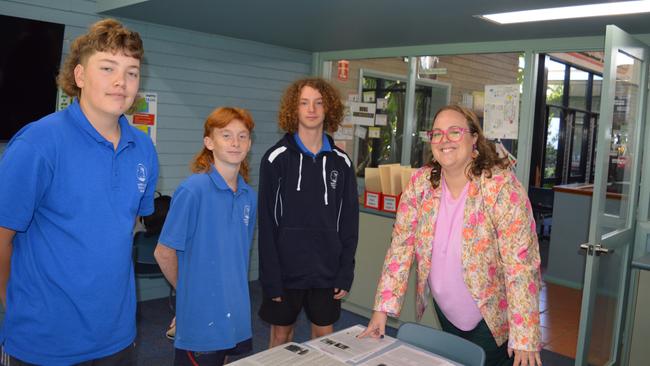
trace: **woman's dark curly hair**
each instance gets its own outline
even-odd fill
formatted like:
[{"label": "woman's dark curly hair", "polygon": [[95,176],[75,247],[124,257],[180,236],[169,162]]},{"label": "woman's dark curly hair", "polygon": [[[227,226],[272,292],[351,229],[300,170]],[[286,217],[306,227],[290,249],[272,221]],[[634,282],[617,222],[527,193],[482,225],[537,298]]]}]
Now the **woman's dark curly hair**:
[{"label": "woman's dark curly hair", "polygon": [[286,89],[282,98],[278,115],[278,125],[284,131],[290,133],[294,133],[298,131],[299,120],[298,117],[298,110],[300,95],[303,87],[308,86],[319,91],[323,98],[325,115],[323,128],[326,132],[331,133],[337,131],[343,119],[344,109],[339,92],[325,80],[321,78],[304,78],[294,82]]},{"label": "woman's dark curly hair", "polygon": [[[492,170],[495,166],[504,169],[510,167],[510,161],[506,158],[500,158],[496,150],[494,143],[488,141],[484,135],[477,116],[474,112],[464,107],[457,105],[448,105],[441,108],[436,114],[433,119],[434,122],[441,112],[449,110],[455,111],[463,115],[467,121],[468,127],[472,135],[477,137],[476,148],[479,153],[470,164],[466,173],[469,179],[480,176],[484,171],[488,177],[491,177]],[[433,167],[430,176],[430,182],[435,189],[440,185],[441,173],[441,167],[439,163],[433,159],[427,166]]]}]

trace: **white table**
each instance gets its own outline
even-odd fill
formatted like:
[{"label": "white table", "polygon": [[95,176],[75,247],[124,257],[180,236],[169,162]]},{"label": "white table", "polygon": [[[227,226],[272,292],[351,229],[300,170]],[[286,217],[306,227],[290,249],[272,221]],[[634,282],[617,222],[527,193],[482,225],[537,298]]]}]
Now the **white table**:
[{"label": "white table", "polygon": [[274,366],[307,365],[330,366],[345,366],[349,365],[360,366],[424,366],[428,365],[443,366],[459,366],[459,364],[412,345],[391,337],[380,339],[367,338],[361,339],[355,338],[365,327],[358,325],[300,344],[295,342],[284,344],[239,360],[230,364],[234,366]]}]

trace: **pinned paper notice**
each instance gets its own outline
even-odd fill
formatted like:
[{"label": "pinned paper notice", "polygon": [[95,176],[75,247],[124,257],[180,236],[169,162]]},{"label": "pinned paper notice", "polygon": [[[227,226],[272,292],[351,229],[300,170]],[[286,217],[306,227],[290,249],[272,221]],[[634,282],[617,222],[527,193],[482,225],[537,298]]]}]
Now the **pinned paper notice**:
[{"label": "pinned paper notice", "polygon": [[352,113],[350,107],[350,102],[348,101],[344,101],[343,103],[344,109],[344,113],[343,111],[344,117],[342,123],[342,124],[346,125],[347,124],[352,124]]},{"label": "pinned paper notice", "polygon": [[376,103],[376,108],[378,109],[382,109],[382,110],[387,108],[387,102],[388,102],[386,98],[377,98]]},{"label": "pinned paper notice", "polygon": [[334,131],[333,138],[336,140],[352,140],[354,136],[354,126],[341,126],[335,133]]},{"label": "pinned paper notice", "polygon": [[346,100],[353,102],[360,102],[360,99],[359,94],[353,93],[349,94],[348,95],[348,99]]},{"label": "pinned paper notice", "polygon": [[429,142],[428,131],[419,131],[418,133],[419,137],[422,142]]},{"label": "pinned paper notice", "polygon": [[348,102],[350,109],[352,117],[352,123],[354,124],[366,126],[373,126],[375,118],[376,107],[374,103],[366,103]]},{"label": "pinned paper notice", "polygon": [[387,115],[385,114],[376,114],[375,119],[375,125],[380,126],[386,126],[387,124]]},{"label": "pinned paper notice", "polygon": [[380,138],[380,134],[381,130],[379,127],[369,127],[368,130],[368,138]]},{"label": "pinned paper notice", "polygon": [[375,92],[373,91],[366,91],[364,92],[363,93],[363,102],[366,103],[375,103]]},{"label": "pinned paper notice", "polygon": [[365,139],[366,137],[367,128],[366,128],[362,126],[356,126],[355,131],[355,136],[356,136],[362,139]]}]

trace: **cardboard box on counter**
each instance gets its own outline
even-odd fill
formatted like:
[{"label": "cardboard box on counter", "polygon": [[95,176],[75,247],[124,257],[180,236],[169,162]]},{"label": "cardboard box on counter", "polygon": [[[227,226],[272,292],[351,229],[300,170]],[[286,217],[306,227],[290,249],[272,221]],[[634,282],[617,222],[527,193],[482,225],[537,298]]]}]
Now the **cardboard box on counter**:
[{"label": "cardboard box on counter", "polygon": [[388,212],[395,213],[397,210],[403,187],[405,187],[409,180],[413,169],[395,164],[380,165],[376,168],[365,168],[365,179],[364,206]]}]

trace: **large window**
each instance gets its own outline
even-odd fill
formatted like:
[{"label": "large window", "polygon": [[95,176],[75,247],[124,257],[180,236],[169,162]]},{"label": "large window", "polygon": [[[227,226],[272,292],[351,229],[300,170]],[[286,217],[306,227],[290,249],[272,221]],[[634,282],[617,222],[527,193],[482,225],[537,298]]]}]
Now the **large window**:
[{"label": "large window", "polygon": [[[485,93],[487,87],[514,87],[517,94],[521,92],[523,59],[520,53],[500,53],[496,54],[480,54],[424,56],[414,58],[396,57],[377,59],[343,60],[332,61],[326,74],[348,102],[377,104],[372,107],[381,118],[369,125],[348,122],[342,129],[346,132],[335,135],[335,140],[353,159],[358,177],[364,175],[365,168],[387,163],[399,163],[419,168],[431,160],[431,150],[426,134],[432,127],[433,117],[440,107],[449,104],[461,104],[475,111],[482,124],[483,120]],[[516,144],[514,139],[501,141],[516,156]],[[409,74],[416,80],[413,95],[409,96]],[[508,122],[516,137],[519,120]],[[519,103],[513,103],[512,108],[519,112]]]},{"label": "large window", "polygon": [[[531,175],[531,183],[536,186],[550,187],[561,184],[593,181],[596,130],[600,100],[601,77],[598,58],[600,53],[592,52],[590,53],[576,53],[540,55],[540,71],[537,98],[537,102]],[[535,146],[542,147],[537,150]]]},{"label": "large window", "polygon": [[[362,99],[386,99],[386,108],[379,111],[387,116],[385,125],[378,125],[380,132],[380,138],[371,138],[367,135],[357,141],[356,160],[357,174],[362,177],[365,167],[375,167],[381,164],[401,162],[403,142],[405,138],[404,134],[406,93],[406,78],[402,76],[381,74],[370,70],[362,70],[361,85],[361,93]],[[417,80],[415,91],[415,117],[417,127],[415,131],[426,131],[431,128],[433,115],[437,109],[447,104],[449,100],[449,85],[426,80]],[[430,156],[429,144],[416,133],[412,137],[412,148],[410,162],[411,166],[419,167],[428,162],[427,158]]]}]

